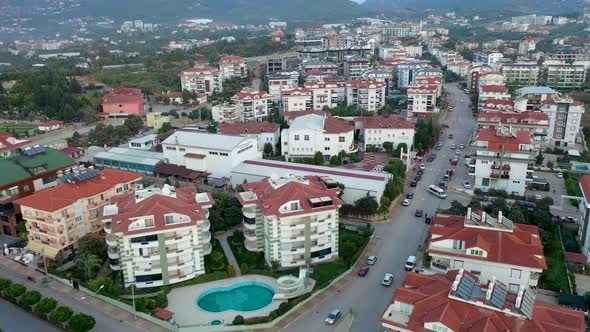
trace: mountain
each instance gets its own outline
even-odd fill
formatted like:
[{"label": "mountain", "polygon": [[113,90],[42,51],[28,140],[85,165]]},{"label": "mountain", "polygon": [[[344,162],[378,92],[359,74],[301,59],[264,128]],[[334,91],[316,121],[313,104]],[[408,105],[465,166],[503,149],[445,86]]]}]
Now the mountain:
[{"label": "mountain", "polygon": [[584,7],[584,0],[496,0],[492,1],[488,0],[472,0],[468,1],[464,0],[366,0],[362,5],[365,9],[375,11],[405,8],[420,10],[431,9],[445,10],[450,9],[460,9],[464,11],[497,10],[507,9],[512,10],[520,10],[526,12],[544,13],[548,14],[563,13],[578,11]]}]

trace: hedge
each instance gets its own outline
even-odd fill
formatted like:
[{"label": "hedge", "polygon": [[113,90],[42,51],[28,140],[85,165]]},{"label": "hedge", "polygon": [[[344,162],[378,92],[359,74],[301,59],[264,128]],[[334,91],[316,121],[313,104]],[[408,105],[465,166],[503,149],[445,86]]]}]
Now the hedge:
[{"label": "hedge", "polygon": [[66,306],[59,306],[51,313],[50,317],[50,321],[61,326],[73,316],[73,312],[72,309]]},{"label": "hedge", "polygon": [[72,316],[69,320],[67,324],[67,330],[75,332],[86,332],[91,330],[95,326],[96,322],[94,317],[81,313],[79,313]]}]

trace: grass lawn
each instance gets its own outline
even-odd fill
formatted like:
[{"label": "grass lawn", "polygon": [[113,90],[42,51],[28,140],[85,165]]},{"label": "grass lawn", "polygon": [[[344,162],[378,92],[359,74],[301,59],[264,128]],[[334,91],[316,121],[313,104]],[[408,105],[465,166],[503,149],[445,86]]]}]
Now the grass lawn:
[{"label": "grass lawn", "polygon": [[579,226],[575,223],[558,223],[561,231],[562,241],[566,252],[571,252],[580,253],[581,251],[577,239],[578,228]]},{"label": "grass lawn", "polygon": [[36,127],[28,124],[3,124],[1,125],[0,126],[0,133],[4,133],[7,132],[12,133],[16,132],[19,136],[28,134],[28,131],[33,129]]},{"label": "grass lawn", "polygon": [[538,287],[558,292],[564,292],[571,293],[569,286],[567,272],[562,250],[561,247],[557,224],[551,224],[551,230],[541,230],[542,241],[544,246],[544,253],[547,264],[547,269],[542,274],[540,278]]}]

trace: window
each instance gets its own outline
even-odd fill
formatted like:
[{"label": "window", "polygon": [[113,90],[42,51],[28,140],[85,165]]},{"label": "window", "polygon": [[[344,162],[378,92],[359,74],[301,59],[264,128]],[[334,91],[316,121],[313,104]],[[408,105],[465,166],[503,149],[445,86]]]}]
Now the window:
[{"label": "window", "polygon": [[300,136],[298,135],[294,135],[294,140],[298,141],[300,138]]},{"label": "window", "polygon": [[290,208],[290,210],[294,211],[299,209],[299,205],[298,202],[292,202]]},{"label": "window", "polygon": [[481,256],[485,255],[484,254],[484,251],[476,249],[471,249],[470,251],[470,255]]},{"label": "window", "polygon": [[405,314],[410,315],[412,312],[413,306],[409,304],[400,302],[400,312],[404,313]]},{"label": "window", "polygon": [[82,221],[82,217],[80,216],[76,216],[75,218],[75,222],[80,223]]},{"label": "window", "polygon": [[30,190],[30,186],[28,184],[23,186],[23,191],[25,191],[25,192]]},{"label": "window", "polygon": [[173,224],[174,222],[174,216],[172,215],[166,215],[165,218],[165,222],[168,226],[168,224]]},{"label": "window", "polygon": [[463,266],[464,262],[459,260],[454,260],[453,263],[453,268],[455,269],[459,269],[463,268]]},{"label": "window", "polygon": [[304,139],[305,141],[309,141],[310,139],[309,135],[304,135]]},{"label": "window", "polygon": [[515,293],[517,293],[519,291],[520,285],[518,284],[510,283],[509,286],[509,291]]},{"label": "window", "polygon": [[326,141],[330,141],[330,138],[329,137],[325,137],[324,140]]},{"label": "window", "polygon": [[518,269],[511,269],[511,273],[510,274],[511,278],[520,279],[522,274],[522,271]]},{"label": "window", "polygon": [[187,149],[183,148],[179,148],[179,151],[184,151]]},{"label": "window", "polygon": [[167,146],[166,149],[167,150],[171,150],[176,151],[176,148],[175,147],[171,147]]},{"label": "window", "polygon": [[123,187],[117,187],[116,189],[116,193],[121,193],[123,191]]},{"label": "window", "polygon": [[325,147],[325,151],[329,151],[330,149],[330,147]]},{"label": "window", "polygon": [[339,138],[339,142],[345,142],[345,137],[344,136],[340,136]]},{"label": "window", "polygon": [[209,151],[208,154],[211,155],[218,155],[218,152]]},{"label": "window", "polygon": [[458,240],[453,240],[453,249],[463,249],[464,243],[464,241]]}]

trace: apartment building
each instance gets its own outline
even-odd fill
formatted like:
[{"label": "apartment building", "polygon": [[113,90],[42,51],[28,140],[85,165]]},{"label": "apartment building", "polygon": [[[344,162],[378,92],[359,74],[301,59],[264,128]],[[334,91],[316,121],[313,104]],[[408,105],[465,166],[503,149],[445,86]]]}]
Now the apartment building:
[{"label": "apartment building", "polygon": [[241,112],[240,121],[261,121],[266,120],[272,107],[273,97],[265,91],[243,90],[236,94],[231,98],[233,103],[238,106]]},{"label": "apartment building", "polygon": [[504,55],[500,52],[491,52],[485,51],[483,52],[477,52],[474,54],[474,58],[473,62],[476,63],[483,64],[489,66],[491,66],[500,61],[500,59],[504,57]]},{"label": "apartment building", "polygon": [[311,113],[296,117],[292,122],[288,129],[283,129],[281,133],[282,154],[288,160],[300,158],[309,158],[314,156],[317,152],[321,152],[324,156],[325,160],[329,161],[332,156],[337,155],[342,151],[349,153],[357,152],[358,148],[354,143],[354,126],[345,120],[337,119],[330,116]]},{"label": "apartment building", "polygon": [[0,133],[0,157],[10,157],[8,156],[19,154],[25,146],[29,145],[32,143],[30,140],[22,139],[15,138],[12,134],[8,133]]},{"label": "apartment building", "polygon": [[480,74],[478,78],[478,89],[486,85],[490,85],[505,86],[506,84],[506,78],[501,72],[497,71],[492,71],[488,72],[480,73]]},{"label": "apartment building", "polygon": [[579,221],[580,219],[578,230],[578,240],[581,247],[581,253],[588,259],[586,260],[590,262],[590,216],[590,175],[584,175],[580,177],[579,184],[580,191],[582,195],[582,199],[579,203]]},{"label": "apartment building", "polygon": [[398,79],[397,84],[398,88],[408,88],[415,78],[416,72],[420,69],[427,68],[431,65],[424,61],[414,60],[413,61],[409,61],[401,63],[397,66],[397,77]]},{"label": "apartment building", "polygon": [[284,112],[294,112],[301,111],[312,110],[313,104],[313,94],[311,89],[305,88],[297,88],[290,90],[284,90],[282,93],[282,104]]},{"label": "apartment building", "polygon": [[242,106],[233,102],[224,102],[224,103],[212,106],[212,117],[213,121],[220,123],[236,123],[244,121],[243,110]]},{"label": "apartment building", "polygon": [[42,147],[35,147],[31,148],[26,148],[23,152],[0,159],[0,192],[0,234],[18,237],[17,224],[23,221],[22,214],[18,207],[13,202],[18,199],[25,197],[43,189],[56,185],[57,179],[57,172],[66,170],[75,165],[74,160],[64,153],[54,149]]},{"label": "apartment building", "polygon": [[111,203],[103,207],[100,215],[105,231],[111,270],[122,271],[125,288],[132,285],[138,288],[157,287],[186,281],[205,273],[204,257],[212,252],[210,225],[208,220],[209,210],[215,203],[210,193],[197,193],[194,187],[177,188],[164,184],[163,188],[151,188],[113,197]]},{"label": "apartment building", "polygon": [[262,158],[262,153],[258,149],[258,143],[256,139],[237,136],[214,134],[205,132],[189,131],[182,131],[178,130],[161,143],[165,159],[167,163],[183,167],[193,171],[211,174],[217,177],[229,177],[232,168],[245,160],[254,160]]},{"label": "apartment building", "polygon": [[101,231],[103,226],[99,219],[99,212],[104,205],[108,204],[113,196],[120,194],[132,193],[141,188],[141,174],[111,169],[106,169],[100,172],[92,169],[79,169],[79,171],[64,173],[59,172],[58,176],[62,184],[55,187],[46,188],[26,197],[19,199],[13,202],[19,205],[28,233],[28,240],[27,249],[53,260],[60,254],[75,247],[78,240],[87,234]]},{"label": "apartment building", "polygon": [[475,93],[478,92],[479,88],[479,77],[481,74],[494,71],[494,69],[487,65],[483,65],[479,64],[477,65],[473,65],[469,68],[467,78],[467,86],[471,93]]},{"label": "apartment building", "polygon": [[439,112],[439,110],[436,106],[437,102],[437,97],[439,89],[438,86],[410,86],[407,91],[407,117],[409,118],[417,116],[425,116],[432,113]]},{"label": "apartment building", "polygon": [[274,101],[281,100],[282,95],[282,91],[294,89],[298,87],[299,73],[300,72],[296,71],[288,71],[276,72],[268,75],[269,93]]},{"label": "apartment building", "polygon": [[248,75],[247,67],[245,59],[239,56],[231,55],[222,56],[219,61],[219,68],[222,81],[233,78],[246,78]]},{"label": "apartment building", "polygon": [[223,90],[223,79],[220,70],[214,67],[202,64],[197,64],[195,67],[187,69],[180,73],[182,90],[199,93],[205,93],[210,97],[215,91],[222,92]]},{"label": "apartment building", "polygon": [[273,57],[271,54],[267,60],[267,75],[275,72],[297,70],[300,60],[296,57]]},{"label": "apartment building", "polygon": [[377,81],[385,83],[385,90],[386,96],[389,96],[390,92],[393,91],[395,84],[393,72],[390,70],[378,68],[376,69],[370,69],[362,73],[362,80],[370,80]]},{"label": "apartment building", "polygon": [[479,106],[479,112],[482,113],[509,112],[513,112],[515,108],[514,101],[507,99],[488,99],[484,101]]},{"label": "apartment building", "polygon": [[459,269],[440,274],[408,273],[379,320],[386,332],[420,332],[425,331],[448,332],[468,331],[472,332],[501,331],[521,332],[544,331],[548,330],[568,332],[583,332],[585,328],[585,317],[583,312],[540,300],[536,298],[536,289],[522,286],[516,293],[512,291],[503,283],[496,280],[488,282],[463,269]]},{"label": "apartment building", "polygon": [[339,101],[344,100],[344,93],[340,93],[341,88],[341,84],[337,82],[305,82],[304,85],[305,88],[311,90],[312,94],[312,109],[316,110],[320,110],[326,107],[333,108],[337,106]]},{"label": "apartment building", "polygon": [[524,64],[514,63],[512,64],[506,64],[502,66],[501,71],[505,78],[506,84],[512,86],[520,87],[529,86],[536,86],[539,82],[540,71],[540,67],[536,64]]},{"label": "apartment building", "polygon": [[580,132],[582,115],[585,111],[584,103],[567,97],[559,97],[554,99],[542,101],[541,106],[541,111],[547,114],[549,118],[550,127],[549,130],[549,138],[554,146],[564,147],[575,144]]},{"label": "apartment building", "polygon": [[510,100],[512,99],[506,87],[501,85],[484,85],[479,88],[479,92],[478,105],[483,105],[485,101],[489,99],[504,100]]},{"label": "apartment building", "polygon": [[165,123],[170,123],[171,121],[171,116],[166,115],[162,115],[162,113],[147,113],[146,116],[147,127],[153,128],[156,131],[160,129]]},{"label": "apartment building", "polygon": [[272,123],[267,121],[261,122],[252,122],[230,123],[223,123],[218,126],[217,133],[224,135],[231,135],[251,138],[255,138],[258,143],[258,150],[263,151],[266,144],[271,144],[274,152],[277,148],[276,146],[279,142],[280,134],[280,125],[276,123]]},{"label": "apartment building", "polygon": [[305,76],[308,77],[312,75],[317,76],[334,76],[338,74],[339,69],[338,65],[332,62],[328,61],[315,61],[311,60],[305,62],[301,65]]},{"label": "apartment building", "polygon": [[247,183],[241,185],[244,191],[236,194],[237,198],[243,206],[243,225],[246,249],[255,252],[263,252],[266,260],[269,265],[276,262],[282,268],[302,266],[331,260],[338,256],[338,241],[339,209],[343,203],[338,197],[340,190],[335,181],[328,177],[310,176],[294,176],[284,177],[272,176],[259,182]]},{"label": "apartment building", "polygon": [[414,124],[401,117],[391,115],[379,116],[375,116],[355,117],[355,130],[359,130],[359,137],[365,148],[370,146],[382,148],[384,142],[391,142],[396,150],[399,144],[406,144],[409,150],[413,146],[415,131],[416,129]]},{"label": "apartment building", "polygon": [[442,92],[444,84],[444,79],[445,78],[441,77],[416,76],[415,80],[411,86],[412,88],[416,87],[429,86],[435,87],[437,88],[437,92],[436,94],[437,98],[441,96],[442,96]]},{"label": "apartment building", "polygon": [[549,118],[547,114],[543,112],[526,111],[522,113],[506,113],[502,112],[486,113],[480,112],[477,116],[477,121],[479,128],[487,128],[496,129],[503,126],[509,126],[518,131],[527,131],[531,133],[535,147],[539,148],[544,147],[550,142],[550,137],[549,133],[550,127]]},{"label": "apartment building", "polygon": [[522,111],[523,110],[541,111],[541,107],[542,101],[555,99],[559,97],[560,93],[552,88],[540,86],[530,86],[521,88],[516,91],[517,97],[514,101],[524,100],[524,107],[522,107]]},{"label": "apartment building", "polygon": [[528,37],[523,39],[519,42],[518,54],[521,55],[525,55],[530,52],[535,51],[536,47],[536,45],[539,40],[538,38]]},{"label": "apartment building", "polygon": [[362,57],[354,56],[345,57],[343,64],[344,74],[347,79],[353,80],[362,78],[362,74],[366,71],[370,69],[370,63],[368,59]]},{"label": "apartment building", "polygon": [[585,67],[583,65],[555,64],[553,65],[548,65],[544,66],[545,85],[552,88],[565,90],[574,89],[579,89],[583,87],[585,79],[586,71]]},{"label": "apartment building", "polygon": [[353,106],[371,112],[376,112],[385,105],[386,86],[385,82],[366,80],[352,80],[346,82],[346,102],[347,106]]},{"label": "apartment building", "polygon": [[102,97],[102,112],[107,114],[111,117],[121,116],[125,117],[132,114],[135,115],[141,115],[144,111],[144,96],[141,89],[125,88],[118,88],[110,91],[109,93]]},{"label": "apartment building", "polygon": [[436,215],[427,251],[431,259],[431,268],[436,271],[444,273],[450,270],[464,269],[486,281],[494,279],[508,285],[510,291],[517,292],[520,286],[537,286],[540,275],[547,268],[538,226],[514,223],[499,212],[496,219],[483,211],[473,211],[469,207],[466,216],[442,215]]},{"label": "apartment building", "polygon": [[524,195],[527,182],[533,180],[533,167],[536,152],[530,131],[517,131],[509,127],[499,126],[494,129],[480,129],[472,145],[473,149],[469,166],[469,175],[475,176],[474,187],[485,191],[491,189],[505,190],[509,194]]},{"label": "apartment building", "polygon": [[471,62],[466,60],[461,60],[463,61],[453,61],[448,63],[447,66],[447,70],[457,75],[462,77],[466,77],[467,76],[469,72],[469,68],[470,68],[472,64]]}]

